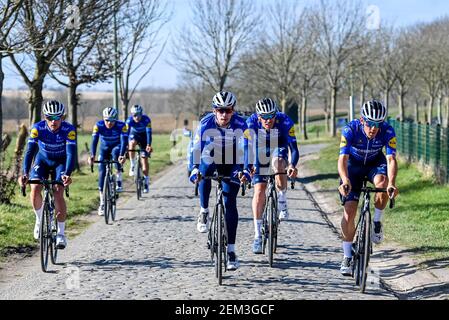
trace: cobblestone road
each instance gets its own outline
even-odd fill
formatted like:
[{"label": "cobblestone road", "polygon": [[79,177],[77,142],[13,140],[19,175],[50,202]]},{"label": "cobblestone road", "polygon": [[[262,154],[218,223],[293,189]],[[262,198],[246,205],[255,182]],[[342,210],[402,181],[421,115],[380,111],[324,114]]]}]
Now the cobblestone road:
[{"label": "cobblestone road", "polygon": [[339,276],[339,266],[341,255],[340,242],[336,234],[332,231],[308,197],[300,183],[296,184],[296,190],[288,190],[288,199],[291,221],[281,223],[278,252],[275,257],[274,268],[269,268],[265,256],[252,254],[253,224],[251,214],[251,192],[238,200],[240,218],[236,246],[241,265],[237,271],[224,273],[223,286],[218,286],[206,246],[206,234],[199,234],[196,230],[196,218],[199,200],[193,196],[193,187],[187,183],[184,166],[178,166],[169,171],[151,185],[150,193],[140,202],[133,197],[121,203],[118,212],[118,221],[112,225],[106,226],[102,217],[80,236],[69,241],[69,247],[59,256],[60,266],[52,266],[54,273],[45,274],[40,271],[39,259],[37,255],[18,264],[15,271],[0,281],[0,297],[4,299],[205,299],[296,299],[395,299],[392,294],[380,288],[375,277],[369,277],[367,294],[360,294],[355,287],[352,279]]}]

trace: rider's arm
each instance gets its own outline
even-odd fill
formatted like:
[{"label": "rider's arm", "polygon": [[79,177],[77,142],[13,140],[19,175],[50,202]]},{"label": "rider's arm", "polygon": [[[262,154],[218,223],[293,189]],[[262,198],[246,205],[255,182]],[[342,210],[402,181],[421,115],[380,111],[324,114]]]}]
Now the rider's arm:
[{"label": "rider's arm", "polygon": [[299,160],[299,151],[297,142],[295,134],[294,126],[292,126],[289,131],[289,133],[288,142],[291,153],[291,163],[294,168],[296,168],[297,165]]},{"label": "rider's arm", "polygon": [[96,154],[96,151],[99,139],[99,130],[97,125],[94,125],[93,130],[92,136],[91,149],[91,154],[94,158]]},{"label": "rider's arm", "polygon": [[124,156],[126,152],[128,144],[128,133],[129,131],[128,126],[125,122],[124,128],[123,126],[120,137],[120,143],[121,141],[120,148],[120,156]]},{"label": "rider's arm", "polygon": [[190,162],[192,166],[192,170],[194,168],[199,168],[199,166],[201,159],[202,144],[201,133],[202,132],[201,128],[201,124],[200,124],[197,129],[193,137],[193,140],[190,155]]},{"label": "rider's arm", "polygon": [[75,162],[77,151],[76,135],[75,128],[72,129],[74,130],[69,131],[69,132],[66,139],[66,153],[67,157],[66,160],[66,164],[65,175],[70,176],[75,166]]},{"label": "rider's arm", "polygon": [[146,127],[147,143],[147,145],[151,146],[152,144],[152,130],[151,119],[149,118],[148,117],[149,121]]},{"label": "rider's arm", "polygon": [[392,155],[388,155],[387,158],[387,166],[389,182],[389,185],[396,186],[396,180],[398,169],[396,157]]},{"label": "rider's arm", "polygon": [[348,163],[349,155],[343,154],[342,153],[339,157],[338,162],[338,172],[344,184],[347,184],[349,181],[348,167]]},{"label": "rider's arm", "polygon": [[39,149],[38,142],[38,131],[36,127],[34,127],[31,131],[29,139],[28,138],[27,148],[24,159],[23,164],[23,171],[24,175],[28,175],[29,172],[34,158]]}]

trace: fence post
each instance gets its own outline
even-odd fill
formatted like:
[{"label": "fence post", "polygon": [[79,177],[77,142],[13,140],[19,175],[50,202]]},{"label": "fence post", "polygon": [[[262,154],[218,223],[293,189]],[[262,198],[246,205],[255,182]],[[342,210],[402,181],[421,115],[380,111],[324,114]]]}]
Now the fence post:
[{"label": "fence post", "polygon": [[408,137],[409,141],[408,149],[409,153],[408,156],[409,162],[412,162],[413,159],[415,154],[414,149],[415,142],[414,135],[414,127],[415,127],[414,123],[410,122],[409,123]]},{"label": "fence post", "polygon": [[430,125],[428,122],[426,125],[425,148],[425,164],[429,164],[430,162]]},{"label": "fence post", "polygon": [[446,138],[445,136],[446,142],[445,140],[446,144],[446,170],[445,183],[448,183],[449,181],[449,127],[447,128],[446,129]]},{"label": "fence post", "polygon": [[[440,173],[441,171],[440,165],[441,153],[441,128],[440,124],[437,124],[435,134],[435,169],[437,173]],[[440,176],[440,174],[437,175]]]},{"label": "fence post", "polygon": [[418,163],[422,158],[422,150],[423,152],[422,143],[422,126],[420,122],[418,122],[417,125],[417,150],[416,148],[417,154],[416,152],[417,158]]}]

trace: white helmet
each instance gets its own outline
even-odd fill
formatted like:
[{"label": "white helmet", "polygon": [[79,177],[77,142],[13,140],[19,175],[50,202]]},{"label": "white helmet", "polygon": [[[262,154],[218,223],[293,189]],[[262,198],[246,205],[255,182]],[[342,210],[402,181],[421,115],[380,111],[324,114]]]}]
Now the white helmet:
[{"label": "white helmet", "polygon": [[213,98],[212,104],[213,108],[234,108],[237,102],[236,97],[230,92],[223,91],[216,93],[216,94]]},{"label": "white helmet", "polygon": [[365,120],[379,123],[384,121],[387,115],[387,109],[380,101],[374,100],[370,100],[372,101],[365,102],[362,107],[361,110],[361,115]]},{"label": "white helmet", "polygon": [[272,114],[274,115],[278,110],[278,108],[276,102],[269,98],[265,98],[260,100],[256,103],[256,111],[258,115],[267,115]]},{"label": "white helmet", "polygon": [[132,115],[137,114],[141,114],[143,113],[143,109],[142,106],[138,105],[133,105],[131,108],[131,113]]},{"label": "white helmet", "polygon": [[46,102],[43,107],[43,112],[44,116],[48,117],[49,116],[56,116],[61,117],[64,115],[65,109],[64,105],[58,101],[54,100],[53,100]]},{"label": "white helmet", "polygon": [[118,120],[117,119],[118,114],[116,109],[112,107],[108,107],[103,110],[103,118],[107,120],[114,121]]}]

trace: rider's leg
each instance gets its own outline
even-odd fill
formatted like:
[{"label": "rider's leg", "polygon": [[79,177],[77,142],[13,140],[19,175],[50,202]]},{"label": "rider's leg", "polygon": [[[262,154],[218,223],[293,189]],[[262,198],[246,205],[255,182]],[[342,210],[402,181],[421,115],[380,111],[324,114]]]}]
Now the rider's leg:
[{"label": "rider's leg", "polygon": [[144,158],[142,154],[141,160],[142,170],[144,177],[145,181],[145,185],[148,186],[149,184],[149,159],[147,154],[146,153]]},{"label": "rider's leg", "polygon": [[[287,175],[283,174],[275,177],[276,184],[276,188],[278,191],[278,207],[280,214],[279,216],[281,220],[288,219],[287,202],[286,194],[287,192]],[[273,171],[276,173],[281,173],[285,172],[288,165],[288,162],[283,158],[277,157],[273,159],[272,163]]]},{"label": "rider's leg", "polygon": [[227,238],[228,242],[227,247],[228,258],[227,267],[226,265],[227,270],[236,270],[239,266],[239,262],[235,253],[235,247],[238,222],[237,199],[238,191],[239,193],[240,184],[238,180],[231,181],[222,181],[223,191],[223,197],[225,208],[225,218],[227,229]]},{"label": "rider's leg", "polygon": [[[388,202],[388,194],[386,193],[376,193],[375,196],[375,209],[383,212]],[[387,188],[388,184],[388,177],[384,175],[375,175],[373,183],[376,188]],[[374,220],[375,221],[381,221],[381,217],[380,215],[380,219],[376,219],[376,214]]]},{"label": "rider's leg", "polygon": [[[103,194],[105,175],[106,177],[106,164],[102,163],[100,163],[99,166],[99,179],[98,184],[100,195],[100,206],[104,205],[104,197],[105,195]],[[105,156],[106,153],[101,150],[98,159],[98,161],[102,161],[106,159]]]},{"label": "rider's leg", "polygon": [[262,218],[266,197],[266,193],[265,195],[267,183],[263,182],[257,183],[259,181],[255,180],[254,189],[254,193],[252,201],[252,208],[254,223],[255,231],[254,238],[257,239],[261,238],[261,234]]},{"label": "rider's leg", "polygon": [[31,187],[30,197],[31,201],[36,217],[36,223],[40,223],[42,217],[43,207],[42,187],[43,186],[39,185],[32,184]]},{"label": "rider's leg", "polygon": [[348,201],[345,203],[343,216],[341,222],[341,229],[342,233],[343,245],[344,254],[347,258],[352,256],[351,249],[352,244],[356,229],[355,228],[355,216],[356,216],[358,201]]},{"label": "rider's leg", "polygon": [[[117,185],[117,189],[121,190],[122,184],[122,168],[121,164],[117,163],[115,164],[116,172],[116,177]],[[120,144],[112,149],[112,158],[114,161],[118,161],[118,158],[120,154]]]},{"label": "rider's leg", "polygon": [[[129,174],[130,176],[133,175],[134,168],[136,163],[135,156],[135,151],[129,151],[130,166],[130,170]],[[137,145],[137,141],[133,139],[130,137],[128,145],[128,149],[130,150],[134,150],[135,149]]]}]

